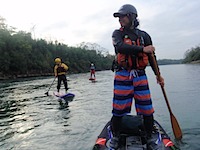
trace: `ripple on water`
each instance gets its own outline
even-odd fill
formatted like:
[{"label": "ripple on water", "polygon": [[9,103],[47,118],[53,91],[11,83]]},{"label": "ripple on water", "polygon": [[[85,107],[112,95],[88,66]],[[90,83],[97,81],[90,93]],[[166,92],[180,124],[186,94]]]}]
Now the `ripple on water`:
[{"label": "ripple on water", "polygon": [[[0,84],[0,149],[32,150],[39,149],[75,150],[86,150],[91,149],[97,137],[106,123],[111,117],[113,89],[113,73],[110,71],[97,72],[97,78],[98,82],[92,83],[88,80],[89,74],[85,74],[69,75],[70,79],[69,83],[70,90],[68,90],[76,95],[73,101],[69,103],[69,107],[61,108],[56,97],[53,96],[53,92],[56,88],[56,81],[52,86],[49,92],[49,96],[45,95],[54,78],[54,77],[45,78],[41,79],[41,78],[26,79],[15,82],[14,81],[6,83]],[[200,88],[193,88],[194,92],[196,89],[198,92],[190,93],[189,98],[187,92],[183,97],[183,93],[179,91],[178,85],[174,85],[174,82],[168,80],[168,84],[170,93],[167,93],[169,97],[171,106],[178,119],[183,131],[183,138],[182,143],[177,143],[181,150],[192,149],[193,150],[199,149],[200,130],[199,119],[198,115],[195,116],[197,121],[188,123],[188,119],[193,120],[190,116],[190,114],[198,114],[199,112],[198,90]],[[159,88],[155,81],[155,85],[150,83],[156,111],[154,115],[173,139],[173,135],[170,122],[169,113],[164,102],[162,93],[157,90]],[[181,91],[188,91],[191,87],[195,87],[197,84],[191,80],[187,81],[187,78],[181,79],[181,77],[176,70],[172,71],[172,67],[168,68],[165,65],[161,70],[164,75],[166,75],[166,79],[170,79],[172,77],[180,77],[175,81],[180,82],[184,90]],[[172,101],[170,97],[174,93],[176,101]],[[200,81],[199,76],[193,76],[195,81]],[[155,76],[150,74],[148,79],[155,79]],[[190,106],[191,102],[195,102],[195,106]],[[189,111],[187,113],[184,106],[187,106]],[[133,105],[132,113],[134,114],[135,110]],[[175,106],[179,103],[179,107]],[[198,70],[197,68],[192,71]],[[179,69],[184,69],[184,67]]]}]

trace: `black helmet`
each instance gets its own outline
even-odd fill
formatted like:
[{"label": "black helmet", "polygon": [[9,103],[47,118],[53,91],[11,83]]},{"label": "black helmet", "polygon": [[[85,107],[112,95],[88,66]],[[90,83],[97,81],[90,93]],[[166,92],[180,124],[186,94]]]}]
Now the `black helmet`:
[{"label": "black helmet", "polygon": [[135,14],[137,18],[137,12],[136,8],[132,5],[128,4],[124,4],[126,5],[121,6],[119,10],[117,11],[119,12],[114,13],[113,16],[116,17],[121,17],[119,16],[130,14],[130,15]]}]

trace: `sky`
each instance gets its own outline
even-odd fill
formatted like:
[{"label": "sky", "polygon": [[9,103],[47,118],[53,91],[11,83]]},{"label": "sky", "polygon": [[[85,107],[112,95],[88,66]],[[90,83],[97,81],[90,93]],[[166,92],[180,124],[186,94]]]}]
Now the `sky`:
[{"label": "sky", "polygon": [[112,34],[115,29],[119,29],[120,27],[118,19],[113,17],[113,13],[118,11],[121,6],[125,4],[131,4],[136,7],[138,14],[138,18],[140,22],[139,28],[147,32],[151,37],[156,50],[155,52],[158,59],[183,59],[185,56],[185,52],[200,45],[200,0],[169,0],[165,1],[161,0],[0,0],[0,16],[6,19],[5,23],[9,26],[16,27],[18,31],[22,31],[31,32],[34,39],[44,39],[48,41],[56,41],[71,46],[76,46],[83,42],[95,43],[106,49],[110,54],[114,54],[114,49],[112,43]]}]

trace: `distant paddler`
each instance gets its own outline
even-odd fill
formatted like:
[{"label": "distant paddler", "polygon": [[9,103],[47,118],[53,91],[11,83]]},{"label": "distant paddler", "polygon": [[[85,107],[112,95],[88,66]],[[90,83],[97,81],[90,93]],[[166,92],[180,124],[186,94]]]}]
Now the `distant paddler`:
[{"label": "distant paddler", "polygon": [[95,67],[94,63],[91,63],[90,66],[90,79],[88,80],[95,80],[96,79],[95,74]]}]

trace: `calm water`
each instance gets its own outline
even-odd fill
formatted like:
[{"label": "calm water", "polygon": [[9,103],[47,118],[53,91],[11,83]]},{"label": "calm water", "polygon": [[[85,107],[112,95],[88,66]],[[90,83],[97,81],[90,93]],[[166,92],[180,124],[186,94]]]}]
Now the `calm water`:
[{"label": "calm water", "polygon": [[[96,138],[106,123],[111,118],[112,102],[113,79],[114,73],[111,71],[104,71],[100,72],[97,72],[97,83],[91,83],[88,79],[90,73],[82,74],[68,75],[70,91],[76,95],[73,101],[69,103],[69,107],[64,109],[60,107],[56,97],[54,97],[52,93],[56,90],[56,81],[53,85],[48,96],[44,94],[48,89],[53,80],[53,77],[45,78],[40,78],[22,79],[15,81],[0,81],[0,149],[5,150],[76,150],[90,150],[95,142]],[[168,65],[164,66],[160,66],[161,73],[165,80],[165,88],[172,111],[178,121],[183,133],[183,138],[182,143],[177,143],[181,150],[195,150],[200,149],[199,143],[200,137],[200,118],[198,115],[200,111],[200,65]],[[159,121],[173,140],[174,140],[174,136],[172,132],[171,123],[169,113],[159,85],[157,84],[154,76],[150,68],[147,68],[147,73],[148,77],[155,110],[155,119]],[[131,114],[135,114],[134,106]]]}]

